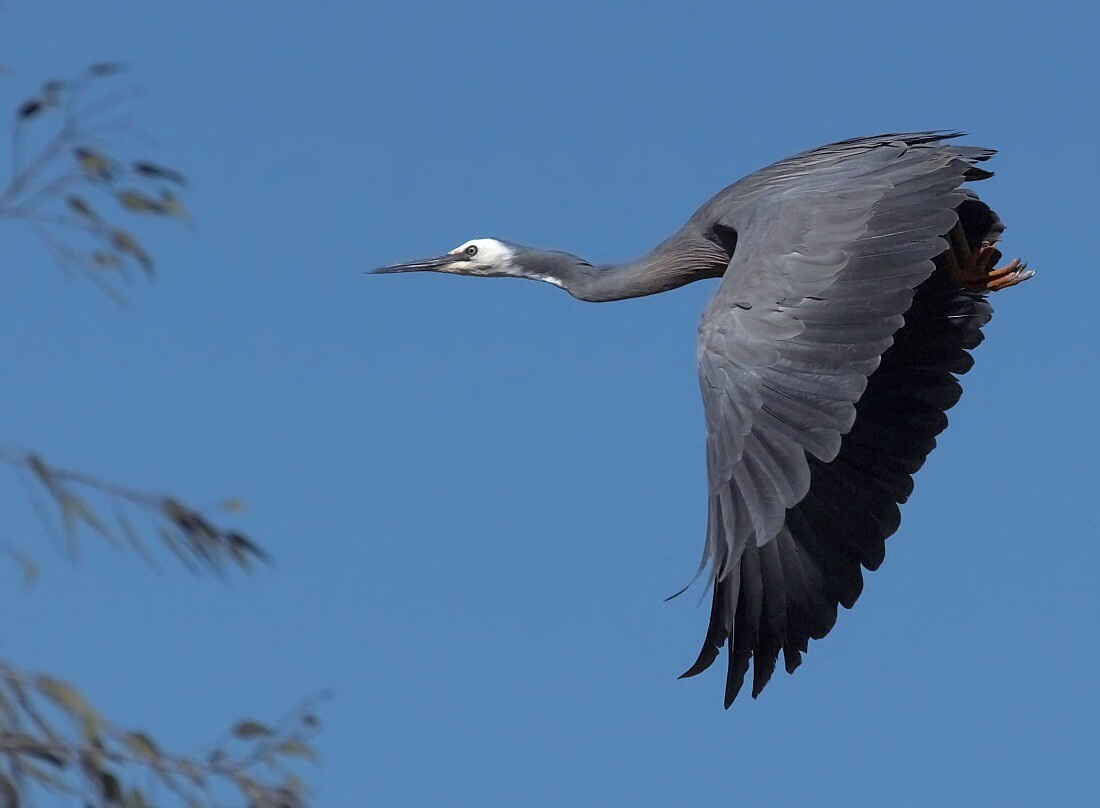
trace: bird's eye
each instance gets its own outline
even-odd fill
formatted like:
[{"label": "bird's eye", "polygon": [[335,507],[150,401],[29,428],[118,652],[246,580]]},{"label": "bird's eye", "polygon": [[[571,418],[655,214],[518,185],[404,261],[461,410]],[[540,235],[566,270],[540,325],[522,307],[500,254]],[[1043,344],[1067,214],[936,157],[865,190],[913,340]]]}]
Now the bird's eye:
[{"label": "bird's eye", "polygon": [[471,257],[476,255],[478,251],[477,246],[473,245],[469,245],[465,250],[466,255]]}]

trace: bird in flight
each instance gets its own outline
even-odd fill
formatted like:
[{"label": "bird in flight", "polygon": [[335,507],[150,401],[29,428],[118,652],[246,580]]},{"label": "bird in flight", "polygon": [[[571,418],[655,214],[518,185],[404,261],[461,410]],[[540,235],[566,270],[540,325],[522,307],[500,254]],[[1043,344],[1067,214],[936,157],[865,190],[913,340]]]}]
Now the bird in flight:
[{"label": "bird in flight", "polygon": [[551,283],[583,301],[612,301],[664,292],[703,278],[722,278],[699,326],[698,361],[707,432],[708,513],[703,563],[714,591],[709,626],[699,657],[683,676],[700,674],[727,648],[726,707],[732,705],[752,664],[752,697],[758,696],[772,675],[781,652],[789,674],[799,666],[810,639],[824,638],[836,621],[838,604],[851,609],[863,589],[862,567],[874,571],[884,561],[884,541],[900,527],[900,507],[913,491],[912,475],[923,465],[962,390],[956,377],[966,373],[992,313],[986,294],[1018,284],[1034,274],[1019,259],[997,267],[1001,254],[995,246],[1004,228],[999,218],[966,184],[992,176],[982,166],[995,152],[954,143],[960,132],[929,131],[849,139],[784,159],[721,190],[648,254],[630,263],[597,266],[566,252],[538,250],[490,238],[474,239],[439,257],[375,269],[375,273],[430,271],[473,276],[526,278]]}]

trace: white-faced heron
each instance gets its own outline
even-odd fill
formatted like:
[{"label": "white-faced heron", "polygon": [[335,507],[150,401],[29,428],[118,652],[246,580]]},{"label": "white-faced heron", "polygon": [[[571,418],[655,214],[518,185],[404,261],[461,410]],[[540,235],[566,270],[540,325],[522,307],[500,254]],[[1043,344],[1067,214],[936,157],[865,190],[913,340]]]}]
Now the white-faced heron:
[{"label": "white-faced heron", "polygon": [[923,465],[962,390],[956,377],[967,372],[992,311],[985,294],[1020,283],[1033,275],[1019,259],[997,269],[1002,221],[963,184],[992,176],[980,166],[994,151],[949,143],[958,132],[922,132],[851,139],[799,154],[750,175],[719,192],[649,254],[629,263],[597,267],[568,253],[533,249],[493,239],[474,239],[440,257],[374,270],[378,273],[430,271],[477,276],[530,278],[555,284],[582,301],[608,301],[659,293],[704,278],[723,278],[699,325],[698,364],[707,426],[708,514],[704,560],[714,588],[709,628],[699,658],[683,676],[700,674],[728,647],[725,705],[731,705],[754,658],[752,696],[757,696],[771,677],[781,650],[788,673],[797,668],[810,640],[825,637],[836,621],[838,604],[852,608],[863,587],[861,566],[873,571],[884,561],[885,541],[900,525],[899,507],[913,491],[912,475]]}]

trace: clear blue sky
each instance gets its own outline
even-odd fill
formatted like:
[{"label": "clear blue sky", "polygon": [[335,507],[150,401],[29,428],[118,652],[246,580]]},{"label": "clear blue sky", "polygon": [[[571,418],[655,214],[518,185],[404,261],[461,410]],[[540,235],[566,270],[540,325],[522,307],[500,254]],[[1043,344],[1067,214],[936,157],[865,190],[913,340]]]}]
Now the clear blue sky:
[{"label": "clear blue sky", "polygon": [[[305,694],[332,686],[315,787],[320,805],[1089,805],[1100,799],[1097,681],[1097,351],[1095,245],[1100,14],[1095,3],[610,3],[572,2],[168,3],[8,0],[0,14],[0,59],[15,71],[0,82],[0,101],[9,110],[41,80],[105,59],[125,59],[148,91],[136,112],[161,143],[152,155],[188,172],[196,232],[154,222],[143,230],[163,269],[159,284],[134,289],[135,314],[123,314],[89,286],[67,283],[32,241],[5,227],[0,323],[3,443],[33,446],[54,462],[208,504],[235,494],[250,504],[237,523],[273,551],[277,567],[231,586],[172,570],[158,577],[89,537],[83,565],[73,568],[41,540],[15,480],[2,477],[0,532],[42,548],[43,578],[29,593],[4,572],[0,654],[73,680],[121,722],[152,728],[171,747],[192,751],[241,713],[273,718]],[[713,283],[622,304],[584,305],[545,285],[432,276],[365,278],[363,268],[448,250],[469,237],[495,236],[613,261],[647,249],[722,185],[774,159],[833,139],[885,130],[958,126],[1001,153],[982,192],[1007,221],[1006,254],[1027,256],[1038,278],[1002,295],[949,430],[921,474],[883,567],[793,678],[779,673],[762,698],[721,710],[722,672],[676,682],[697,651],[708,618],[699,591],[663,604],[695,571],[704,531],[703,425],[694,364],[696,322]]]}]

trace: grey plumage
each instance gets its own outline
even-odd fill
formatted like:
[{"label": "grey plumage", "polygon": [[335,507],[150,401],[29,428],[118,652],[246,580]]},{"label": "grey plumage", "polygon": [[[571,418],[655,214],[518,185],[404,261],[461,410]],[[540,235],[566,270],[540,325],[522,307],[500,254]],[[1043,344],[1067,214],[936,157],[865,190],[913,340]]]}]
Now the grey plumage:
[{"label": "grey plumage", "polygon": [[[923,132],[854,139],[811,150],[771,165],[720,191],[652,252],[632,263],[597,268],[570,254],[533,250],[490,240],[470,242],[440,259],[378,270],[384,272],[418,269],[535,278],[561,286],[580,299],[600,301],[654,294],[704,277],[723,277],[699,324],[698,360],[707,429],[708,513],[704,559],[714,590],[709,628],[699,657],[683,676],[699,674],[727,647],[726,707],[735,699],[753,660],[753,697],[765,687],[782,652],[788,673],[798,666],[810,640],[824,637],[835,623],[838,604],[851,608],[862,589],[862,568],[875,569],[884,561],[884,541],[900,524],[899,506],[912,492],[912,476],[923,464],[961,391],[955,376],[966,373],[991,311],[983,293],[965,288],[949,270],[1001,236],[1001,220],[962,183],[991,176],[979,166],[993,151],[950,143],[959,133]],[[479,245],[493,260],[477,258]],[[951,232],[965,243],[949,244]]]}]

